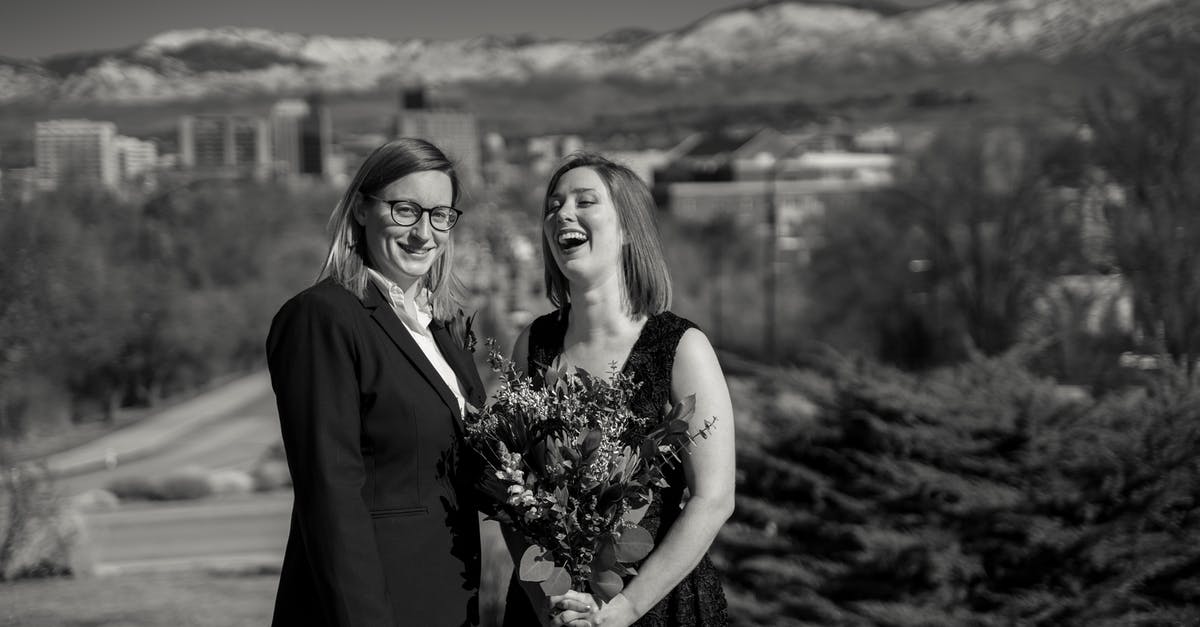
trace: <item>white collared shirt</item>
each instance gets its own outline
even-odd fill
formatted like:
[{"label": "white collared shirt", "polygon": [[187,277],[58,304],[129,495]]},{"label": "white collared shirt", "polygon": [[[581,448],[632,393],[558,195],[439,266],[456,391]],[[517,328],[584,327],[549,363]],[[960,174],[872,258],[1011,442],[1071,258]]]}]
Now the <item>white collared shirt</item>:
[{"label": "white collared shirt", "polygon": [[373,269],[367,268],[369,275],[382,289],[396,315],[451,391],[457,401],[461,416],[465,410],[465,399],[459,383],[458,378],[438,347],[429,329],[429,325],[432,321],[432,316],[426,309],[422,309],[417,302],[410,303],[401,287]]}]

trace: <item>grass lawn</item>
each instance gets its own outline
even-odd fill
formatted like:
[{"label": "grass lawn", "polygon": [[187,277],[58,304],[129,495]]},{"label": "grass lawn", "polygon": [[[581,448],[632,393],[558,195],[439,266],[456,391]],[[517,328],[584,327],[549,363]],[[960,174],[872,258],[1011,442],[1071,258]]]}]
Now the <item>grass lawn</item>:
[{"label": "grass lawn", "polygon": [[0,584],[0,624],[28,627],[87,627],[107,625],[126,627],[232,627],[269,625],[278,578],[277,574],[238,574],[198,571],[169,573],[150,573],[99,578],[29,580]]},{"label": "grass lawn", "polygon": [[[19,625],[23,627],[243,627],[261,627],[270,623],[278,578],[278,572],[265,572],[261,569],[234,570],[222,569],[140,573],[88,578],[53,578],[0,583],[0,625]],[[481,594],[482,627],[498,625],[511,566],[499,536],[498,525],[487,521],[482,527],[484,569]]]}]

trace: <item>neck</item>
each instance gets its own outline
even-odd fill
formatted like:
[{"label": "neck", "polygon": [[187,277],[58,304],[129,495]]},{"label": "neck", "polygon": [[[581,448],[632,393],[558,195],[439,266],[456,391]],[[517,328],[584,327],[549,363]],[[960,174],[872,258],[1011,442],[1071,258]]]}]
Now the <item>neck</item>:
[{"label": "neck", "polygon": [[409,302],[414,302],[413,300],[421,291],[423,284],[419,277],[411,277],[398,272],[389,272],[377,268],[373,268],[381,276],[401,288]]},{"label": "neck", "polygon": [[568,328],[588,337],[600,335],[607,336],[622,334],[641,322],[642,316],[634,316],[630,312],[624,287],[618,273],[612,273],[608,279],[598,284],[571,290],[571,305],[568,321]]}]

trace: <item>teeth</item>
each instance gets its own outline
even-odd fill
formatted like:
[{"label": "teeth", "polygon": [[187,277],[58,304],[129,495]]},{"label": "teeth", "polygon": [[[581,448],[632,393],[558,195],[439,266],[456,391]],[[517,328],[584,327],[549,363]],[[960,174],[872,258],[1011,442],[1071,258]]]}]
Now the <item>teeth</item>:
[{"label": "teeth", "polygon": [[587,241],[587,237],[583,233],[575,232],[564,232],[559,235],[558,242],[562,245],[573,245],[582,243]]}]

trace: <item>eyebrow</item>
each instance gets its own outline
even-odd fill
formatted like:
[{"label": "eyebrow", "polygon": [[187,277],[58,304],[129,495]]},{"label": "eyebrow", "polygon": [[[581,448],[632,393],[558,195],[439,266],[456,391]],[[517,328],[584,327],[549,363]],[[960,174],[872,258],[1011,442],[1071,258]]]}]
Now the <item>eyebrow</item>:
[{"label": "eyebrow", "polygon": [[[580,187],[569,190],[571,194],[572,193],[578,194],[579,193],[589,192],[596,193],[597,190],[593,188]],[[560,197],[564,194],[554,193],[549,197],[554,198]]]}]

